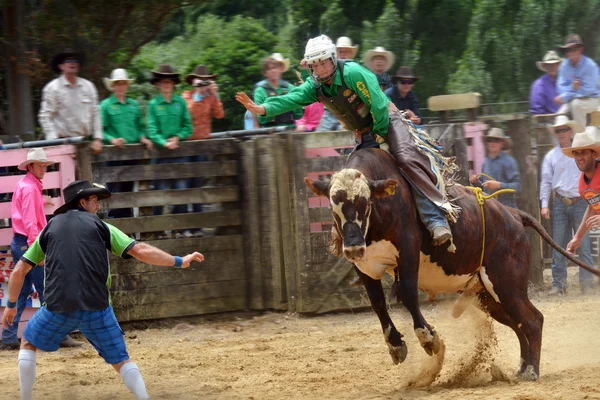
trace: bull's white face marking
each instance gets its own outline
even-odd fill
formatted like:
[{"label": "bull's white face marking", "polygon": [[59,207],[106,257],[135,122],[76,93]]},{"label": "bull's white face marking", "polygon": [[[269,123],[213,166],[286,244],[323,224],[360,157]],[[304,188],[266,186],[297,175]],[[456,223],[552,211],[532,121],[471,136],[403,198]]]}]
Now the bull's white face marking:
[{"label": "bull's white face marking", "polygon": [[431,261],[429,256],[422,253],[420,255],[420,262],[418,278],[418,288],[426,293],[430,296],[434,296],[441,293],[455,293],[460,290],[464,290],[467,284],[473,276],[468,274],[462,275],[446,275],[440,265]]},{"label": "bull's white face marking", "polygon": [[381,241],[373,242],[366,248],[365,256],[359,261],[355,262],[359,270],[373,279],[381,279],[386,272],[390,273],[393,277],[395,271],[393,271],[397,264],[397,259],[399,252],[393,244],[385,239]]},{"label": "bull's white face marking", "polygon": [[489,293],[494,299],[497,303],[501,303],[498,296],[494,290],[494,286],[486,272],[486,270],[484,266],[483,265],[480,269],[480,274],[482,282],[484,286]]}]

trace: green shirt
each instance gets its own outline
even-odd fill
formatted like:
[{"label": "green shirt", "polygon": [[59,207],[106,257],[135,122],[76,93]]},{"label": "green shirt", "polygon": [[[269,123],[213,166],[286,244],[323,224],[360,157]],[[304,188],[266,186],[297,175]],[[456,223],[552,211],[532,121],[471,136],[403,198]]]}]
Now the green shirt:
[{"label": "green shirt", "polygon": [[92,311],[102,310],[110,305],[110,296],[109,289],[111,282],[110,268],[107,250],[122,258],[131,258],[128,252],[137,243],[114,226],[104,222],[94,214],[77,208],[58,215],[51,219],[35,241],[20,259],[34,267],[45,259],[44,266],[34,268],[44,268],[44,294],[46,307],[49,311],[59,313],[83,310]]},{"label": "green shirt", "polygon": [[145,136],[143,120],[139,105],[137,101],[132,99],[126,98],[125,103],[121,103],[114,94],[101,102],[99,106],[102,120],[103,130],[103,139],[105,144],[109,144],[112,139],[124,138],[127,144],[131,144],[138,143],[141,138]]},{"label": "green shirt", "polygon": [[182,97],[175,95],[172,96],[171,102],[167,102],[161,94],[151,100],[148,105],[147,118],[147,127],[149,139],[160,147],[164,147],[169,138],[176,136],[183,140],[191,136],[193,129],[190,115],[185,101]]},{"label": "green shirt", "polygon": [[[344,82],[346,86],[356,92],[363,102],[369,106],[374,121],[373,128],[373,132],[383,137],[387,136],[389,121],[389,111],[388,106],[389,100],[381,90],[376,77],[372,72],[354,62],[347,62],[344,66]],[[265,117],[271,117],[286,112],[290,111],[300,106],[306,106],[318,101],[317,98],[313,79],[311,78],[306,80],[303,84],[293,89],[286,95],[266,98],[262,105],[265,107],[266,113]],[[327,95],[333,96],[337,94],[338,88],[342,86],[342,81],[339,68],[337,69],[331,85],[322,84],[323,92]]]},{"label": "green shirt", "polygon": [[[254,102],[258,105],[262,105],[269,96],[268,92],[262,86],[257,86],[254,92]],[[279,96],[270,96],[273,97],[278,97],[286,94],[293,90],[294,86],[288,82],[289,87],[285,88],[280,84],[277,89],[273,88],[266,80],[264,83],[274,90]],[[299,106],[291,110],[293,115],[294,120],[301,119],[304,113],[304,110],[302,106]],[[272,119],[274,115],[268,117],[266,116],[257,115],[259,123],[262,125],[269,123]],[[291,124],[284,124],[285,126],[289,126],[293,127],[296,125],[293,123]],[[275,115],[283,114],[281,113],[276,113]],[[258,83],[262,85],[262,82]]]}]

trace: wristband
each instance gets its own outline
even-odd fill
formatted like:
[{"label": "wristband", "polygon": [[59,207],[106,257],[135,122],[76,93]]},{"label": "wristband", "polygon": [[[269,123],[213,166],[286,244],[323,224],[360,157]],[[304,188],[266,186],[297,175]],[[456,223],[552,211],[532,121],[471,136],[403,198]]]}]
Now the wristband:
[{"label": "wristband", "polygon": [[583,239],[576,234],[574,234],[573,238],[579,240]]},{"label": "wristband", "polygon": [[7,305],[6,307],[10,309],[15,308],[17,304],[16,302],[12,302],[9,300],[7,300]]},{"label": "wristband", "polygon": [[174,256],[175,261],[174,268],[181,268],[183,262],[183,258],[178,256]]}]

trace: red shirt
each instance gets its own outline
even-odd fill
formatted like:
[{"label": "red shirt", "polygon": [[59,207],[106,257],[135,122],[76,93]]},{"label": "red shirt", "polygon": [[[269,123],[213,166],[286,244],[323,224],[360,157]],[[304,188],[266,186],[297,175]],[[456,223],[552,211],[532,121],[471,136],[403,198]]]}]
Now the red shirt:
[{"label": "red shirt", "polygon": [[579,184],[579,193],[588,203],[593,209],[595,214],[600,214],[600,172],[597,168],[592,179],[588,184],[586,181],[585,174],[583,173],[581,174]]},{"label": "red shirt", "polygon": [[193,134],[186,140],[206,139],[210,137],[212,126],[212,118],[220,119],[225,117],[222,103],[216,96],[208,95],[201,100],[196,102],[193,98],[193,90],[183,92],[182,96],[186,102],[191,116],[193,128]]}]

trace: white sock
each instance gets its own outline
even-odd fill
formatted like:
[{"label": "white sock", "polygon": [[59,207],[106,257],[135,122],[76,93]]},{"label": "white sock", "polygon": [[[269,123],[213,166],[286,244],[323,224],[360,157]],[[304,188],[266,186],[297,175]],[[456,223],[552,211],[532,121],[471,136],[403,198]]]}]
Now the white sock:
[{"label": "white sock", "polygon": [[36,376],[36,351],[20,349],[18,356],[18,364],[20,385],[21,399],[24,400],[32,400],[32,391]]},{"label": "white sock", "polygon": [[120,374],[123,380],[126,387],[140,400],[145,400],[150,398],[146,390],[146,387],[142,376],[136,364],[132,362],[128,362],[123,365],[120,370]]}]

